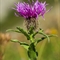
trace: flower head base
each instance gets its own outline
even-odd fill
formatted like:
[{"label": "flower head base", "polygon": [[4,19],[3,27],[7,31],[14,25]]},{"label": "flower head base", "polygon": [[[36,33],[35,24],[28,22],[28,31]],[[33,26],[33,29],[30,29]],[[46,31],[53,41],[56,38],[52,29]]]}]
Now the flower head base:
[{"label": "flower head base", "polygon": [[32,25],[34,28],[34,30],[36,30],[38,25],[38,20],[35,19],[39,17],[37,16],[41,16],[44,17],[44,15],[46,12],[46,4],[47,6],[46,2],[43,3],[38,1],[38,0],[35,1],[35,2],[32,0],[32,4],[30,1],[30,0],[28,1],[31,3],[24,3],[26,2],[21,3],[23,2],[18,2],[18,4],[15,4],[16,8],[13,8],[18,12],[19,16],[25,17],[24,18],[26,19],[25,24],[28,31]]},{"label": "flower head base", "polygon": [[38,20],[34,19],[36,18],[32,18],[29,20],[25,20],[25,23],[27,30],[31,30],[30,29],[32,26],[34,31],[35,30],[38,28]]},{"label": "flower head base", "polygon": [[19,13],[19,15],[25,18],[25,19],[38,18],[39,15],[43,17],[46,11],[46,2],[43,3],[38,1],[39,0],[35,0],[37,1],[32,4],[27,3],[23,2],[24,3],[20,2],[17,2],[19,3],[14,6],[16,6],[15,10]]}]

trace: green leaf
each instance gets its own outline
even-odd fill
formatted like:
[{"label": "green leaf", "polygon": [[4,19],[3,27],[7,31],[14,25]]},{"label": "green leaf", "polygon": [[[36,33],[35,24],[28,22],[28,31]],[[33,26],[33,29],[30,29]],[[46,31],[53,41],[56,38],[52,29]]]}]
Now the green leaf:
[{"label": "green leaf", "polygon": [[10,41],[12,42],[19,43],[19,40],[15,39],[11,39]]},{"label": "green leaf", "polygon": [[58,37],[58,36],[54,34],[51,34],[47,36],[51,37]]},{"label": "green leaf", "polygon": [[29,45],[28,44],[24,42],[20,42],[21,47],[22,45],[27,51],[29,47]]},{"label": "green leaf", "polygon": [[47,34],[44,33],[43,30],[41,30],[37,33],[44,35],[43,36],[47,37],[48,41],[49,43],[50,41],[50,39]]},{"label": "green leaf", "polygon": [[27,37],[27,40],[31,39],[29,38],[31,37],[27,34],[26,30],[25,32],[22,28],[17,27],[18,30]]},{"label": "green leaf", "polygon": [[6,32],[13,32],[22,33],[20,31],[11,29],[7,29],[9,30],[6,30]]},{"label": "green leaf", "polygon": [[22,46],[27,50],[28,50],[29,46],[26,42],[20,42],[20,41],[16,39],[12,39],[9,41],[13,42],[18,43]]},{"label": "green leaf", "polygon": [[[41,38],[40,38],[36,40],[35,41],[35,45],[47,38],[47,37],[43,37]],[[48,37],[53,37],[57,37],[57,35],[50,34],[52,35],[48,35]]]},{"label": "green leaf", "polygon": [[19,42],[21,46],[23,46],[27,51],[29,47],[29,46],[26,42]]},{"label": "green leaf", "polygon": [[38,34],[38,31],[32,34],[34,35],[32,36],[33,38],[37,35],[35,34]]},{"label": "green leaf", "polygon": [[39,32],[43,32],[43,29],[40,28],[40,30],[33,33],[33,39]]},{"label": "green leaf", "polygon": [[43,37],[41,38],[35,41],[37,41],[37,43],[38,43],[43,40],[47,38],[45,37]]}]

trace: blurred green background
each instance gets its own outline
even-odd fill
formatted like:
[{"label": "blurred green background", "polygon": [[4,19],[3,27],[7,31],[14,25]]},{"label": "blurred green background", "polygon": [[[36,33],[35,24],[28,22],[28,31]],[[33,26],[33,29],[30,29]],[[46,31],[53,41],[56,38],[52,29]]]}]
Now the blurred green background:
[{"label": "blurred green background", "polygon": [[[46,19],[44,21],[42,17],[39,17],[39,27],[40,27],[46,31],[48,31],[48,30],[53,34],[59,35],[58,36],[58,38],[54,37],[49,40],[52,40],[48,43],[47,39],[39,43],[36,47],[37,50],[39,54],[38,59],[39,60],[60,60],[60,14],[59,16],[60,12],[60,0],[39,0],[43,2],[45,1],[50,5],[47,6],[47,10],[51,8],[53,5],[53,8],[47,13],[46,13],[44,18]],[[27,0],[4,0],[6,1],[2,0],[1,0],[1,4],[0,5],[1,5],[0,18],[0,33],[4,33],[5,34],[7,29],[15,29],[16,26],[19,26],[26,30],[25,26],[24,25],[24,18],[20,17],[17,17],[14,15],[15,11],[10,8],[14,7],[14,3],[17,3],[19,1],[26,1],[27,3]],[[3,60],[28,60],[28,58],[26,50],[18,44],[16,43],[15,43],[10,42],[6,43],[6,47],[4,44],[3,47],[5,47],[0,49],[0,50],[4,51],[3,54],[4,52],[3,56]],[[11,38],[16,39],[17,39],[23,42],[27,42],[26,38],[23,34],[19,34],[11,32],[9,33],[11,37]],[[2,58],[1,56],[0,58]]]}]

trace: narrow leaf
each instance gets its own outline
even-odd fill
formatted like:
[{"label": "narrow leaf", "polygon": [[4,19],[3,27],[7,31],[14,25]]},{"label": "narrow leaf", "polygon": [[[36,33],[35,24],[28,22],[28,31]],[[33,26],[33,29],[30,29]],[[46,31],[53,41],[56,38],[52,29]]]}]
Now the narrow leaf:
[{"label": "narrow leaf", "polygon": [[19,42],[21,46],[23,46],[27,51],[29,47],[29,46],[26,42]]},{"label": "narrow leaf", "polygon": [[[35,45],[47,38],[47,37],[44,37],[40,38],[35,41]],[[57,35],[55,35],[51,34],[53,35],[48,35],[48,37],[53,37],[57,37]]]},{"label": "narrow leaf", "polygon": [[34,38],[38,33],[39,32],[35,32],[32,37]]},{"label": "narrow leaf", "polygon": [[50,39],[47,34],[46,35],[43,31],[39,31],[39,34],[41,34],[46,37],[47,37],[48,41],[49,43],[50,41]]},{"label": "narrow leaf", "polygon": [[9,41],[13,42],[18,43],[22,46],[27,50],[28,50],[29,46],[26,42],[20,42],[20,41],[16,39],[12,39]]},{"label": "narrow leaf", "polygon": [[18,30],[26,36],[29,41],[30,38],[26,31],[25,31],[21,28],[17,27]]},{"label": "narrow leaf", "polygon": [[19,43],[19,40],[15,39],[11,39],[10,41],[12,42]]},{"label": "narrow leaf", "polygon": [[11,29],[7,29],[9,30],[6,30],[6,32],[13,32],[22,33],[20,31]]}]

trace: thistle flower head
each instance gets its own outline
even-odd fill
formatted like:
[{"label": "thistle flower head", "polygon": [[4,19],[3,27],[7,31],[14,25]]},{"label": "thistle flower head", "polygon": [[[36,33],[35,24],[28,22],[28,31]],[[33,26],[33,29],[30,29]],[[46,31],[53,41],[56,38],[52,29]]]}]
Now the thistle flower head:
[{"label": "thistle flower head", "polygon": [[19,3],[14,6],[16,6],[15,10],[19,13],[19,15],[27,19],[36,18],[38,18],[39,15],[42,16],[45,14],[46,10],[46,2],[43,3],[38,1],[39,0],[37,0],[33,3],[32,1],[32,4],[27,3],[23,2],[24,3],[20,2],[17,2]]},{"label": "thistle flower head", "polygon": [[44,3],[37,1],[39,0],[36,0],[34,3],[34,0],[32,0],[32,4],[30,1],[30,0],[29,1],[29,3],[24,3],[26,2],[21,3],[23,2],[18,2],[18,4],[15,4],[16,8],[13,8],[18,12],[19,16],[25,17],[23,18],[27,19],[25,20],[25,24],[28,31],[32,25],[34,28],[34,30],[37,29],[38,22],[39,21],[35,19],[39,17],[37,16],[41,16],[44,17],[44,15],[46,12],[46,5],[47,5],[45,1]]}]

